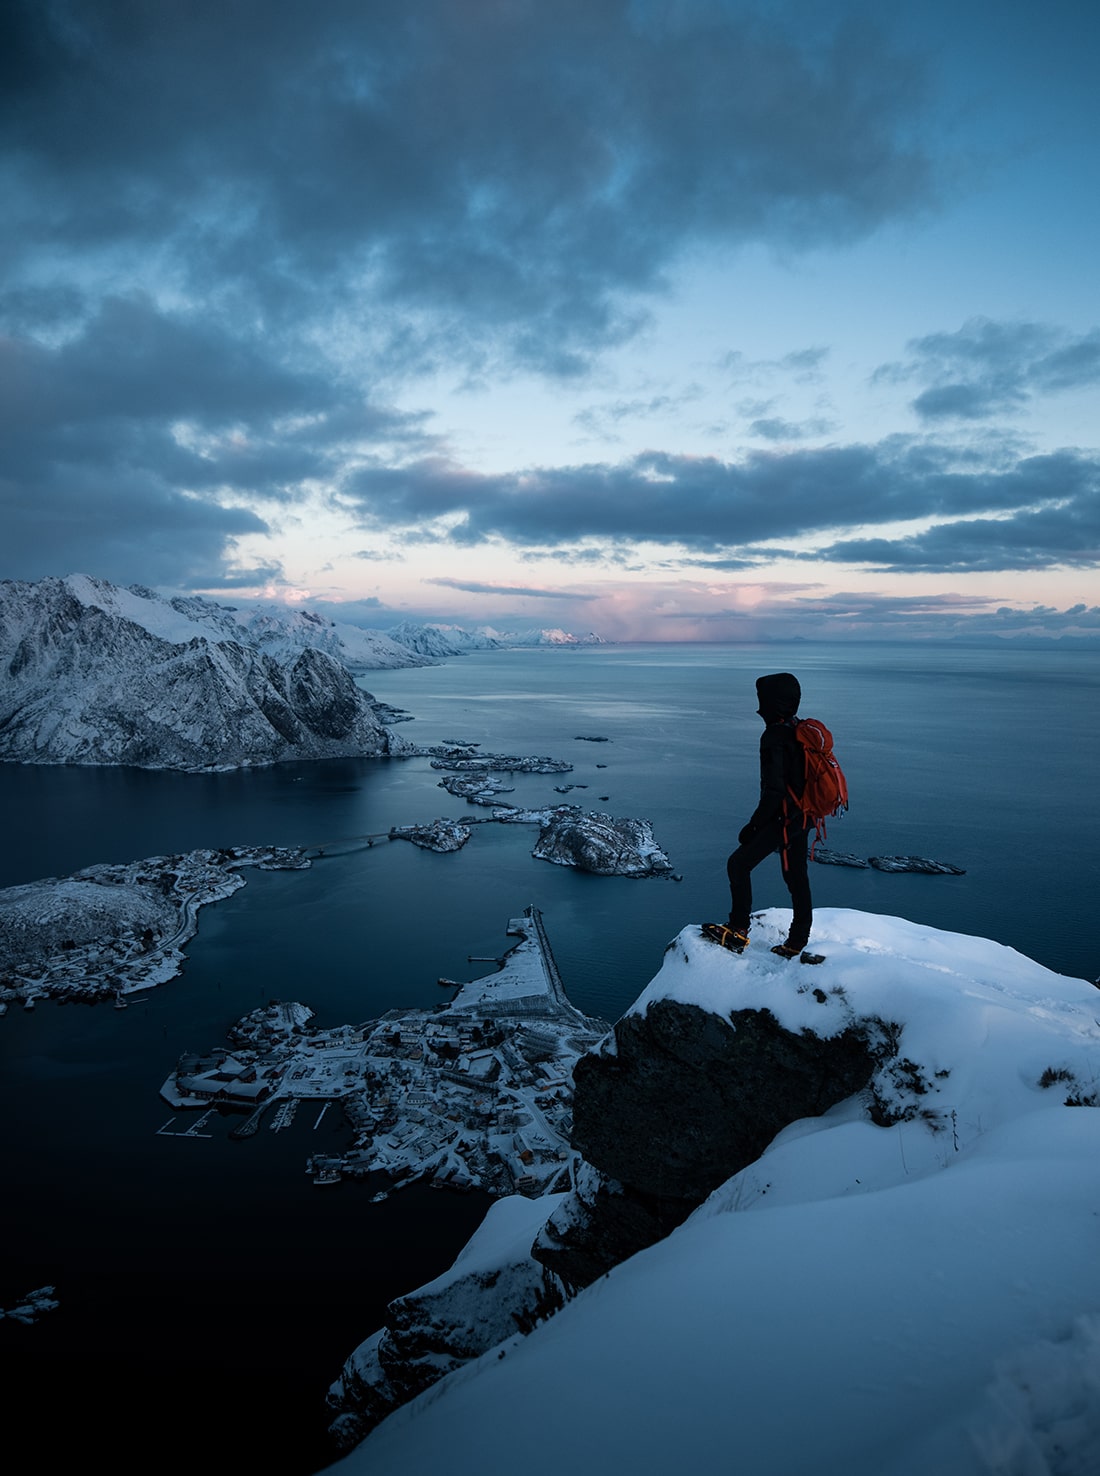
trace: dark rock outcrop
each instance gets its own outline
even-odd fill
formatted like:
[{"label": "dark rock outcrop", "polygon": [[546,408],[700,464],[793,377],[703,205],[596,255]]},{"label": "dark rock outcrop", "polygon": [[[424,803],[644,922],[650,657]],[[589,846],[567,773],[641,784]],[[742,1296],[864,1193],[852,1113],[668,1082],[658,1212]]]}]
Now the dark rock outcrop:
[{"label": "dark rock outcrop", "polygon": [[768,1010],[737,1010],[726,1018],[694,1005],[663,999],[651,1003],[644,1014],[627,1014],[614,1028],[614,1048],[594,1051],[579,1060],[575,1073],[573,1142],[596,1174],[579,1183],[574,1198],[555,1213],[536,1241],[535,1256],[571,1286],[583,1286],[628,1256],[668,1234],[718,1186],[759,1157],[779,1131],[800,1118],[818,1115],[867,1086],[884,1054],[897,1043],[873,1021],[859,1022],[832,1036],[785,1030]]},{"label": "dark rock outcrop", "polygon": [[659,1241],[676,1229],[696,1207],[695,1201],[650,1195],[605,1176],[589,1165],[583,1165],[576,1176],[575,1190],[549,1217],[536,1239],[532,1254],[571,1288],[583,1288],[640,1250]]},{"label": "dark rock outcrop", "polygon": [[[490,1259],[464,1267],[465,1251],[449,1276],[391,1305],[387,1327],[356,1350],[330,1394],[334,1437],[347,1449],[383,1417],[446,1373],[533,1326],[572,1294],[672,1232],[718,1187],[759,1158],[780,1131],[799,1119],[816,1116],[866,1088],[868,1117],[882,1126],[915,1113],[934,1085],[925,1068],[900,1056],[901,1027],[851,1012],[842,989],[809,991],[818,1028],[789,1029],[768,1009],[739,1008],[726,1013],[667,995],[650,1000],[644,1011],[630,1012],[574,1067],[573,1145],[584,1157],[574,1164],[572,1191],[547,1202],[546,1218],[530,1217],[517,1198],[498,1202],[494,1212],[518,1216],[512,1243],[488,1240]],[[690,963],[691,939],[678,943]]]},{"label": "dark rock outcrop", "polygon": [[666,999],[652,1003],[644,1015],[628,1014],[614,1027],[615,1053],[592,1052],[580,1059],[575,1070],[573,1143],[587,1161],[607,1175],[649,1195],[700,1202],[718,1185],[759,1156],[779,1131],[796,1119],[820,1114],[867,1085],[875,1067],[866,1038],[854,1028],[827,1040],[808,1031],[796,1035],[783,1028],[768,1010],[737,1010],[726,1018],[697,1007]]}]

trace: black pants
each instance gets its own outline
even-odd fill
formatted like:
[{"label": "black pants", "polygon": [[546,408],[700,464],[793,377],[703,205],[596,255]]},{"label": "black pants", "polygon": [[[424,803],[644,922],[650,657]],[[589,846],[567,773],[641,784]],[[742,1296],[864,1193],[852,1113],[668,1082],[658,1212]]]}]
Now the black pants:
[{"label": "black pants", "polygon": [[[764,826],[728,857],[727,866],[731,897],[729,924],[736,929],[748,931],[752,907],[751,872],[768,856],[783,846],[782,820],[776,820]],[[807,945],[812,925],[812,903],[807,864],[807,832],[793,819],[788,826],[786,856],[780,855],[783,878],[791,897],[793,916],[787,942],[800,949]]]}]

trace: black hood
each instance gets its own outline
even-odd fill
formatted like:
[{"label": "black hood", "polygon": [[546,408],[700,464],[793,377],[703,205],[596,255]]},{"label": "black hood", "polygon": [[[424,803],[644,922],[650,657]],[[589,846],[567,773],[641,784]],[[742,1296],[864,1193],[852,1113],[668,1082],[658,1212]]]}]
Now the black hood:
[{"label": "black hood", "polygon": [[789,673],[778,673],[757,678],[758,711],[767,723],[797,714],[801,696],[800,684],[795,676]]}]

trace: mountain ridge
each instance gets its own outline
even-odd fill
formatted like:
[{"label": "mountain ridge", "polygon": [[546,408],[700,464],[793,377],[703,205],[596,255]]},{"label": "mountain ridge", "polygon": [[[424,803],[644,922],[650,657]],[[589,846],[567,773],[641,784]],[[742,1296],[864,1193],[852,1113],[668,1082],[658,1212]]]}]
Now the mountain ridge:
[{"label": "mountain ridge", "polygon": [[0,666],[0,760],[36,763],[116,764],[188,770],[340,756],[398,756],[412,747],[381,723],[371,695],[358,688],[346,666],[320,648],[306,644],[288,651],[283,661],[235,636],[222,611],[211,625],[206,609],[185,601],[183,610],[139,586],[127,591],[78,575],[31,584],[0,583],[0,651],[10,659]]}]

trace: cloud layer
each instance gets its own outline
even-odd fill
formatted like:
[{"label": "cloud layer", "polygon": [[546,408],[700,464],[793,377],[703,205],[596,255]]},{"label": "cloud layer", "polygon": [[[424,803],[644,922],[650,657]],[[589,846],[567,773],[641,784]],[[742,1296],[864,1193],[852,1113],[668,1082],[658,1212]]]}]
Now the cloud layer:
[{"label": "cloud layer", "polygon": [[161,0],[153,11],[134,0],[17,0],[8,56],[7,205],[29,266],[45,246],[60,266],[81,259],[85,274],[130,261],[173,275],[186,293],[209,293],[283,323],[311,313],[400,312],[401,325],[387,324],[393,357],[458,334],[554,371],[569,373],[597,347],[630,332],[638,309],[622,295],[658,288],[664,271],[687,242],[767,239],[797,245],[850,238],[928,203],[932,168],[912,136],[921,83],[915,68],[892,55],[873,26],[810,27],[750,6],[636,4],[626,0],[558,0],[552,7],[511,0],[419,0],[401,7],[321,0],[307,7],[258,0]]},{"label": "cloud layer", "polygon": [[0,167],[7,225],[0,294],[4,381],[0,417],[15,441],[0,491],[10,532],[4,572],[24,576],[79,564],[119,578],[143,541],[151,552],[140,577],[200,584],[232,557],[236,538],[265,531],[271,502],[302,502],[317,485],[339,485],[364,458],[392,462],[424,429],[386,410],[386,384],[454,363],[485,375],[515,364],[565,378],[583,373],[601,351],[632,336],[684,250],[762,240],[794,247],[853,238],[925,207],[934,191],[932,163],[915,140],[923,81],[874,28],[791,19],[766,7],[566,0],[549,7],[518,0],[421,0],[399,7],[321,0],[306,7],[269,0],[160,0],[14,0],[8,7],[0,108]]},{"label": "cloud layer", "polygon": [[[669,544],[710,556],[735,552],[734,566],[749,568],[782,556],[876,565],[891,569],[1013,569],[1051,563],[1092,564],[1100,557],[1100,461],[1070,453],[1020,459],[991,470],[974,456],[911,438],[897,438],[878,446],[852,446],[777,453],[754,452],[736,463],[653,452],[620,464],[537,469],[507,476],[481,476],[434,457],[399,468],[363,468],[348,482],[345,495],[370,527],[398,530],[440,523],[439,538],[466,545],[498,539],[514,544],[567,549],[591,539],[614,545]],[[886,525],[944,519],[924,531],[849,540],[830,540],[825,534],[864,523]],[[807,553],[799,544],[814,539],[817,552]]]},{"label": "cloud layer", "polygon": [[1038,396],[1100,385],[1100,328],[1078,335],[1035,322],[999,322],[981,318],[969,320],[959,331],[932,333],[908,344],[910,356],[907,362],[885,366],[877,372],[881,380],[924,382],[925,386],[912,404],[922,421],[981,420],[1017,410]]},{"label": "cloud layer", "polygon": [[[757,571],[778,558],[911,574],[1094,567],[1100,558],[1096,455],[1086,449],[1042,450],[997,425],[1026,407],[1100,382],[1100,330],[979,316],[914,337],[869,383],[909,399],[906,424],[874,437],[848,435],[827,391],[838,354],[815,336],[720,352],[665,383],[607,375],[608,355],[638,341],[687,266],[763,248],[797,256],[869,240],[940,209],[959,161],[947,159],[929,69],[860,6],[641,0],[412,0],[400,6],[317,0],[307,7],[275,0],[12,0],[0,70],[0,168],[7,227],[0,263],[1,576],[31,578],[72,569],[184,588],[279,585],[288,531],[328,517],[352,541],[315,559],[352,561],[363,578],[439,554],[435,588],[553,601],[553,569]],[[591,382],[592,394],[565,421],[589,440],[632,442],[618,453],[488,473],[440,432],[430,386],[446,374],[491,391],[524,376],[563,394]],[[495,547],[507,551],[512,571],[497,581],[456,561]],[[690,417],[706,422],[701,443],[723,455],[688,454],[676,428]],[[655,446],[638,452],[638,427],[660,425]],[[767,450],[729,445],[730,424]],[[548,578],[525,585],[524,563]]]}]

